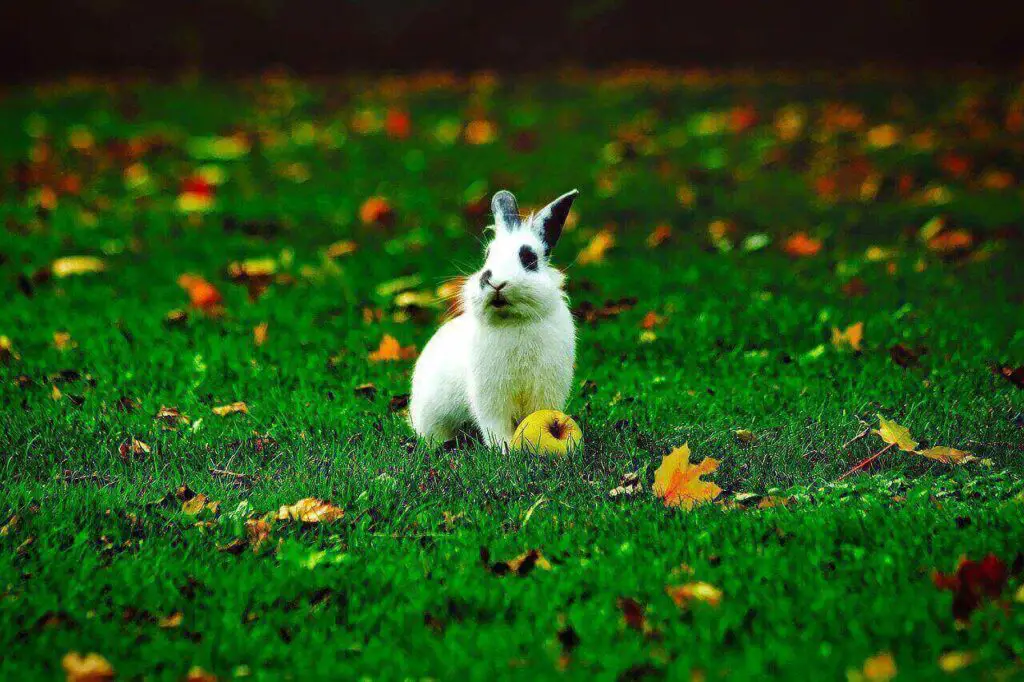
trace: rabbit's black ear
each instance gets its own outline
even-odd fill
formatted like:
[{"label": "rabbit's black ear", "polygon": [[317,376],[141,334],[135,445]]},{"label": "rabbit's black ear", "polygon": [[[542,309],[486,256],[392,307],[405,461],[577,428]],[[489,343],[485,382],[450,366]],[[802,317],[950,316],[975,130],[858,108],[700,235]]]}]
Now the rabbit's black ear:
[{"label": "rabbit's black ear", "polygon": [[575,189],[559,197],[545,207],[533,217],[532,226],[545,245],[547,254],[552,251],[560,236],[565,222],[574,200],[580,193]]},{"label": "rabbit's black ear", "polygon": [[507,190],[501,190],[493,195],[491,205],[497,227],[510,231],[517,229],[520,225],[519,211],[517,202],[513,194]]}]

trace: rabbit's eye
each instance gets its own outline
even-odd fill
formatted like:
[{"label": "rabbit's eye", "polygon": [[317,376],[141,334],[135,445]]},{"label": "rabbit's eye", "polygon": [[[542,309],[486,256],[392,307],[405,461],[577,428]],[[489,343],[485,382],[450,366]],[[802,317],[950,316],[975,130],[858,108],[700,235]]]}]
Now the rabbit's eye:
[{"label": "rabbit's eye", "polygon": [[519,252],[519,258],[522,265],[526,270],[535,271],[538,269],[538,257],[535,251],[528,246],[523,245]]}]

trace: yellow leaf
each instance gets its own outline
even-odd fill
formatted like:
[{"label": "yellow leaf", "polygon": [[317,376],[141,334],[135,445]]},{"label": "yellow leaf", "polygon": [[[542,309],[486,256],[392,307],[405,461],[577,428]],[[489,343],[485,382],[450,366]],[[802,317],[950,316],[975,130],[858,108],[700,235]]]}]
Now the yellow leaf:
[{"label": "yellow leaf", "polygon": [[54,346],[57,350],[62,352],[69,349],[76,347],[77,343],[73,339],[70,333],[65,331],[55,331],[53,335],[53,340]]},{"label": "yellow leaf", "polygon": [[325,249],[325,255],[329,258],[336,258],[353,253],[357,250],[357,245],[355,242],[348,240],[334,242]]},{"label": "yellow leaf", "polygon": [[91,256],[69,256],[56,259],[51,266],[51,270],[54,276],[60,278],[71,276],[100,272],[104,271],[106,267],[104,261],[99,258]]},{"label": "yellow leaf", "polygon": [[895,445],[900,449],[906,452],[915,452],[919,442],[913,440],[908,429],[893,421],[888,420],[878,414],[879,422],[879,428],[873,432],[882,438],[882,440],[889,444]]},{"label": "yellow leaf", "polygon": [[655,481],[652,489],[655,495],[664,501],[665,506],[681,506],[686,509],[691,509],[697,504],[711,501],[721,493],[721,488],[713,483],[700,480],[701,476],[711,473],[716,470],[719,462],[711,458],[706,458],[696,465],[690,465],[690,450],[687,443],[664,456],[661,464],[655,473]]},{"label": "yellow leaf", "polygon": [[248,409],[246,403],[241,401],[237,401],[230,404],[215,407],[211,410],[218,416],[223,417],[237,413],[248,414]]},{"label": "yellow leaf", "polygon": [[193,666],[188,672],[185,678],[185,682],[217,682],[217,677],[198,666]]},{"label": "yellow leaf", "polygon": [[889,652],[884,652],[865,660],[862,670],[851,669],[847,671],[847,679],[851,682],[888,682],[897,676],[897,665]]},{"label": "yellow leaf", "polygon": [[955,465],[963,464],[977,459],[970,453],[953,448],[944,446],[935,446],[927,449],[922,450],[917,453],[925,457],[948,464]]},{"label": "yellow leaf", "polygon": [[976,655],[972,652],[964,652],[952,651],[943,654],[939,657],[938,662],[939,667],[946,673],[954,673],[969,665],[974,662]]},{"label": "yellow leaf", "polygon": [[341,519],[344,515],[344,510],[326,501],[311,497],[302,499],[292,505],[281,506],[277,516],[278,520],[296,520],[305,523],[330,523]]},{"label": "yellow leaf", "polygon": [[253,552],[259,552],[269,539],[271,530],[270,524],[265,519],[250,519],[245,522],[245,529],[246,535]]},{"label": "yellow leaf", "polygon": [[77,652],[70,652],[63,657],[62,664],[66,674],[68,682],[101,682],[114,679],[115,674],[112,666],[107,660],[97,653],[89,653],[83,656]]},{"label": "yellow leaf", "polygon": [[605,229],[594,236],[584,249],[580,253],[577,259],[577,264],[584,265],[601,262],[605,259],[605,254],[615,243],[615,238],[614,234],[611,230]]},{"label": "yellow leaf", "polygon": [[183,621],[183,616],[182,612],[178,611],[158,620],[158,627],[165,629],[170,629],[179,627]]},{"label": "yellow leaf", "polygon": [[268,322],[262,322],[253,328],[253,337],[254,345],[258,347],[262,346],[266,341],[268,333]]},{"label": "yellow leaf", "polygon": [[863,332],[864,326],[863,322],[858,322],[853,324],[841,331],[835,327],[832,328],[832,336],[831,341],[832,345],[838,348],[847,346],[856,351],[860,351],[863,338]]},{"label": "yellow leaf", "polygon": [[695,582],[682,585],[666,587],[666,592],[678,607],[682,608],[695,601],[704,602],[717,607],[721,600],[723,594],[720,589],[706,582]]}]

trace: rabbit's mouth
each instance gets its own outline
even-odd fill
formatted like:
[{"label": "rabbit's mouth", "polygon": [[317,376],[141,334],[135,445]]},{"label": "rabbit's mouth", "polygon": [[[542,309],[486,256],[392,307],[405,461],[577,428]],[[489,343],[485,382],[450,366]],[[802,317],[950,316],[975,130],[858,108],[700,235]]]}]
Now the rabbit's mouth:
[{"label": "rabbit's mouth", "polygon": [[509,301],[505,298],[499,293],[496,293],[491,299],[488,304],[490,306],[497,309],[504,309],[510,305]]}]

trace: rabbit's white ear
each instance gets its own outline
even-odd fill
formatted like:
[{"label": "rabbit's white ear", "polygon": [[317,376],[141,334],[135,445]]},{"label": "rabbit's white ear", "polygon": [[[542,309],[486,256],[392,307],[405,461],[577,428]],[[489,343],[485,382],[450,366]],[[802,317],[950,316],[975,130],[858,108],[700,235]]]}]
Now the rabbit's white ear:
[{"label": "rabbit's white ear", "polygon": [[559,238],[574,200],[580,193],[575,189],[562,195],[546,206],[533,216],[531,226],[544,243],[547,253],[552,251]]},{"label": "rabbit's white ear", "polygon": [[493,195],[491,205],[495,220],[496,228],[511,232],[520,226],[520,219],[518,205],[514,196],[509,190],[501,190]]}]

